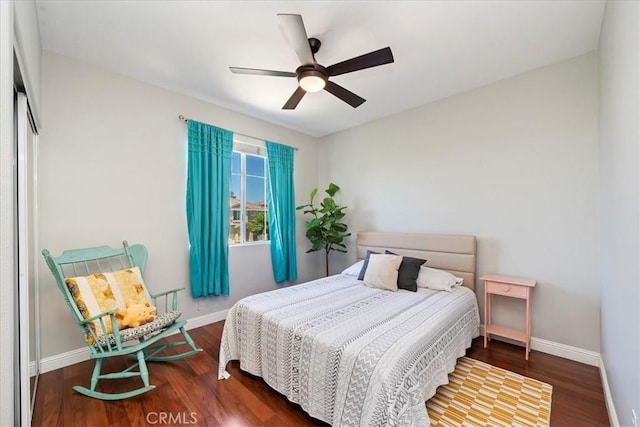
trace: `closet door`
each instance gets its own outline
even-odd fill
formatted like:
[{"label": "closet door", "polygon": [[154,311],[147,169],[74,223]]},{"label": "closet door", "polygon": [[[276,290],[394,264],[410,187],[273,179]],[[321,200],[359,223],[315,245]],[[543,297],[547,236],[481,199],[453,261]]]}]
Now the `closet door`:
[{"label": "closet door", "polygon": [[39,296],[37,274],[37,162],[37,136],[30,116],[27,99],[24,93],[18,92],[16,103],[17,190],[17,215],[18,293],[19,360],[20,372],[20,415],[23,425],[30,424],[32,405],[34,400],[40,368]]}]

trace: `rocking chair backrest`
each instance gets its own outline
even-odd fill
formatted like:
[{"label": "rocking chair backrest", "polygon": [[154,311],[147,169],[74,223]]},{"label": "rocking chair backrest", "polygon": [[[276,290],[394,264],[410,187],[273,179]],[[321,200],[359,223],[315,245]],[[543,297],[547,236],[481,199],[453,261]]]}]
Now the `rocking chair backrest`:
[{"label": "rocking chair backrest", "polygon": [[104,273],[131,268],[135,266],[139,267],[141,272],[145,270],[147,259],[147,251],[145,246],[138,244],[129,247],[127,241],[123,241],[123,247],[116,249],[106,246],[83,249],[66,250],[59,257],[53,257],[46,249],[42,251],[44,258],[56,281],[57,286],[62,293],[78,324],[82,321],[83,317],[74,300],[66,283],[65,278],[98,273]]}]

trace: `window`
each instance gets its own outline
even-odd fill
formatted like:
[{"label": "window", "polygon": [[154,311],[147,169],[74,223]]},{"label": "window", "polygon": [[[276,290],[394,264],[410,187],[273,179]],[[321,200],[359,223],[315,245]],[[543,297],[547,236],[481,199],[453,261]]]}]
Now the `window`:
[{"label": "window", "polygon": [[269,229],[267,195],[267,162],[265,156],[237,151],[233,151],[230,189],[231,193],[230,202],[230,225],[229,244],[236,244],[256,242],[269,240]]}]

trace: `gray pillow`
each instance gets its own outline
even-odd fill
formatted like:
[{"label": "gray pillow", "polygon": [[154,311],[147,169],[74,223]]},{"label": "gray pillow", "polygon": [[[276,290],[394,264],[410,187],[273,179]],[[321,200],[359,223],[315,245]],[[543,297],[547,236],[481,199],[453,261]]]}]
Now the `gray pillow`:
[{"label": "gray pillow", "polygon": [[358,276],[358,280],[364,280],[364,277],[368,266],[370,254],[379,254],[378,252],[370,251],[368,250],[364,259],[364,263],[362,268]]},{"label": "gray pillow", "polygon": [[[420,268],[427,260],[411,257],[403,256],[402,262],[398,271],[398,279],[397,281],[398,289],[403,289],[414,292],[417,292],[417,280],[420,270]],[[392,255],[398,255],[390,251],[386,250],[384,253]]]}]

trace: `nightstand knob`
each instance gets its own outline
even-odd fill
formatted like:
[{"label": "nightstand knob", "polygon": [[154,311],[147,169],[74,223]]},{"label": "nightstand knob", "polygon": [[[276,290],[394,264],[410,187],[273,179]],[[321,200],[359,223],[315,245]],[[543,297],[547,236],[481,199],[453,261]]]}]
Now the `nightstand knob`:
[{"label": "nightstand knob", "polygon": [[507,285],[503,285],[502,288],[504,292],[509,292],[511,288],[511,286]]}]

